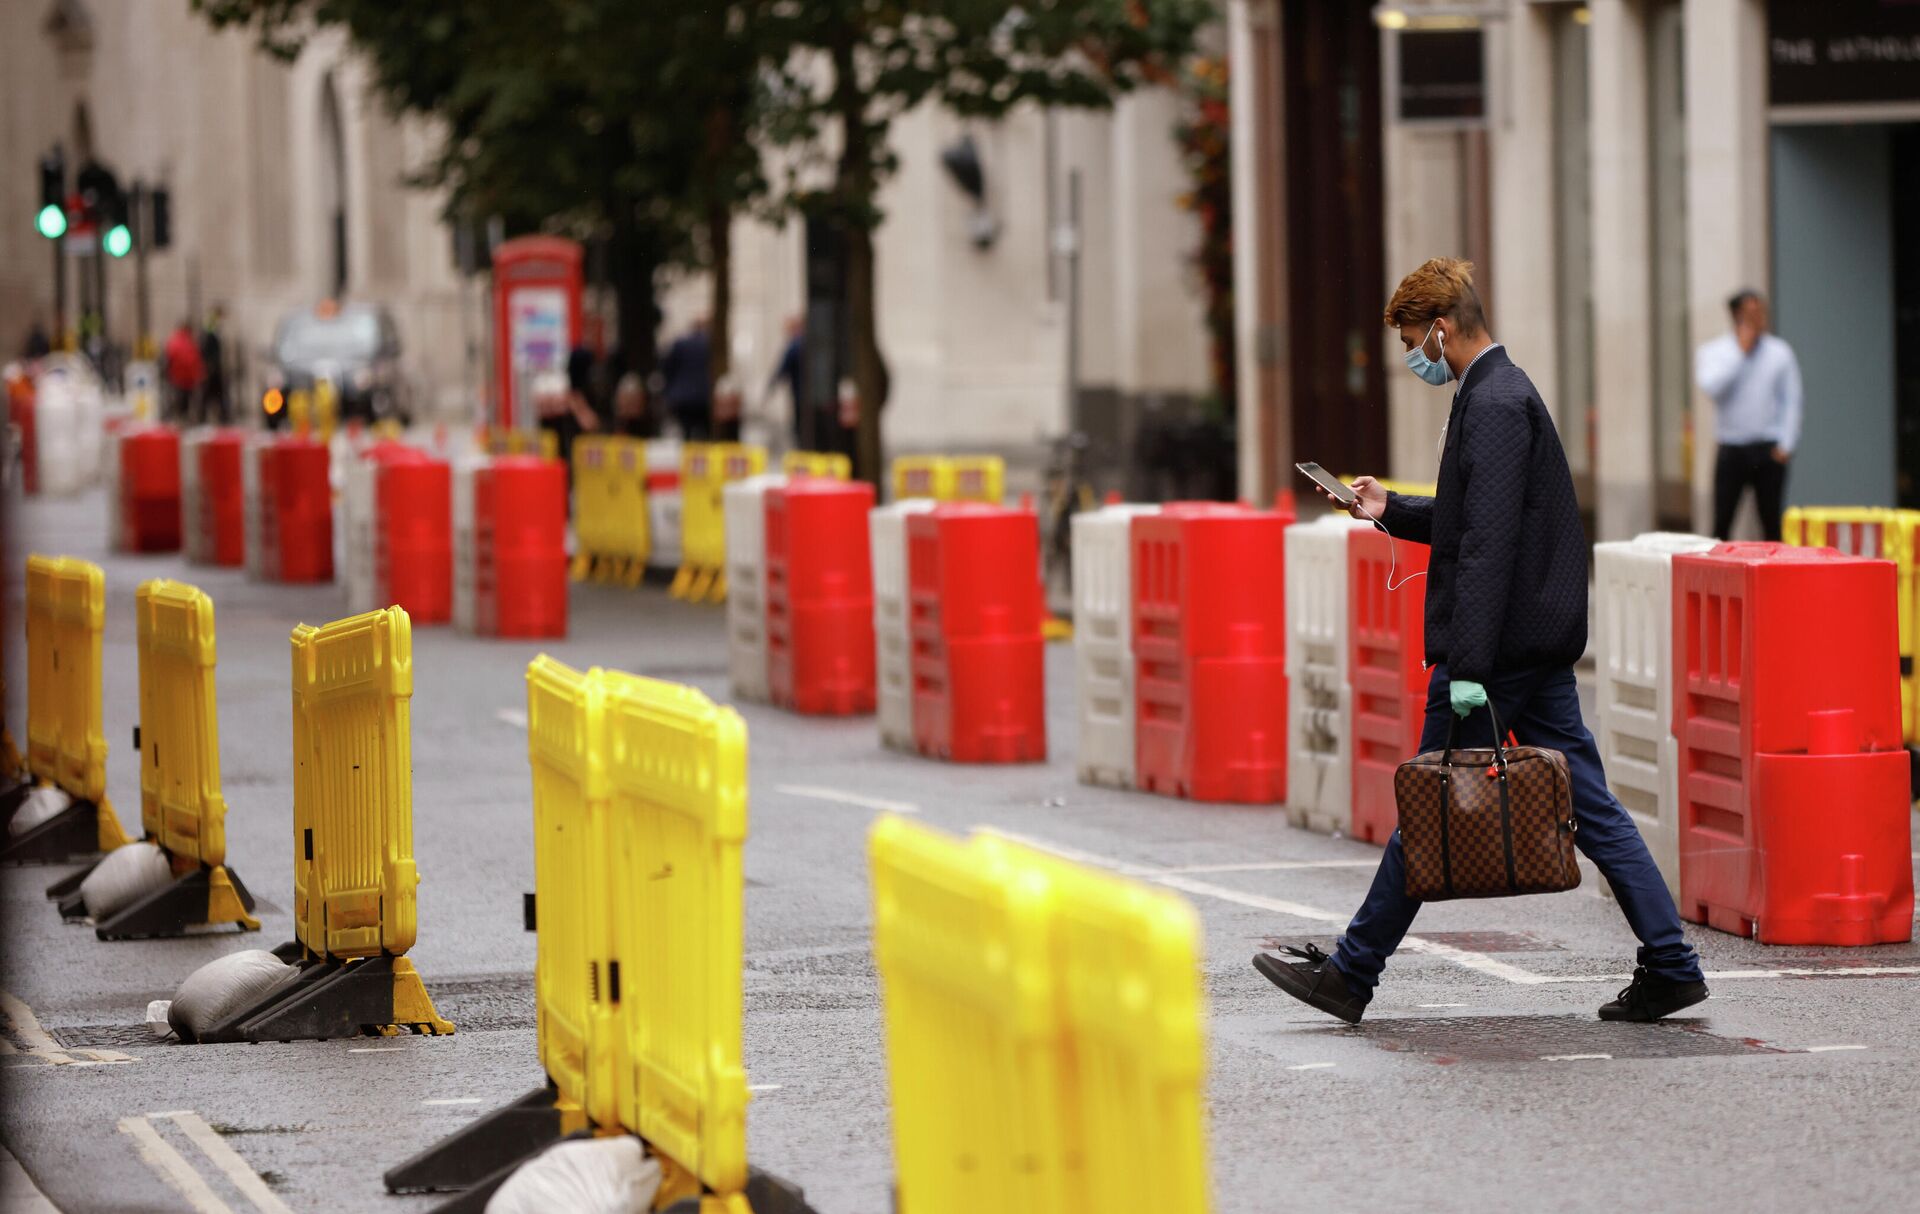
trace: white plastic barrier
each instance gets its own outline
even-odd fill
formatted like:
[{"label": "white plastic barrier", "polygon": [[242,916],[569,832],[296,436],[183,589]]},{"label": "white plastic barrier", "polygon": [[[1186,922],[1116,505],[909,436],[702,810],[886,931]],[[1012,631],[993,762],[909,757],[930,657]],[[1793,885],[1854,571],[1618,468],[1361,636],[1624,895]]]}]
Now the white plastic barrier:
[{"label": "white plastic barrier", "polygon": [[769,489],[786,484],[786,476],[778,474],[763,474],[724,484],[722,494],[726,534],[728,646],[732,691],[736,698],[760,702],[770,701],[766,623],[767,571],[765,556],[765,495]]},{"label": "white plastic barrier", "polygon": [[1349,624],[1347,542],[1352,531],[1372,524],[1340,514],[1330,514],[1312,521],[1290,525],[1285,531],[1285,605],[1288,630],[1285,667],[1289,682],[1288,713],[1288,819],[1293,825],[1323,833],[1344,834],[1351,828],[1351,693],[1347,654]]},{"label": "white plastic barrier", "polygon": [[35,382],[35,441],[39,493],[49,495],[64,495],[78,492],[94,482],[99,475],[103,446],[104,401],[101,385],[91,366],[78,356],[64,354],[47,357]]},{"label": "white plastic barrier", "polygon": [[677,570],[681,562],[681,545],[682,489],[679,482],[682,446],[678,439],[648,439],[644,445],[647,481],[646,499],[649,516],[649,568]]},{"label": "white plastic barrier", "polygon": [[179,441],[180,461],[181,508],[183,552],[187,560],[194,563],[213,563],[215,556],[213,534],[207,523],[200,473],[201,449],[216,432],[211,426],[196,426],[183,431]]},{"label": "white plastic barrier", "polygon": [[910,752],[915,751],[912,712],[913,693],[907,563],[906,520],[910,514],[932,510],[936,504],[932,499],[912,499],[874,508],[869,515],[876,649],[876,711],[882,742],[889,747]]},{"label": "white plastic barrier", "polygon": [[478,471],[487,464],[486,456],[460,455],[451,461],[451,535],[453,551],[453,622],[460,632],[471,634],[476,631],[478,621],[475,489]]},{"label": "white plastic barrier", "polygon": [[375,610],[388,605],[377,601],[378,593],[375,545],[377,521],[377,461],[361,457],[346,460],[335,535],[343,538],[336,544],[336,567],[342,570],[346,594],[346,611],[349,616]]},{"label": "white plastic barrier", "polygon": [[1671,729],[1673,701],[1671,586],[1671,559],[1675,554],[1705,551],[1718,542],[1703,536],[1675,533],[1647,533],[1632,540],[1601,543],[1594,546],[1595,600],[1593,636],[1596,665],[1596,732],[1600,753],[1612,790],[1635,821],[1671,892],[1678,895],[1678,748]]},{"label": "white plastic barrier", "polygon": [[124,510],[120,489],[120,432],[116,431],[103,437],[105,456],[104,465],[105,507],[107,515],[108,550],[114,552],[126,551],[127,546]]},{"label": "white plastic barrier", "polygon": [[1155,505],[1117,504],[1074,515],[1071,520],[1071,556],[1074,639],[1079,725],[1077,768],[1081,782],[1130,789],[1135,781],[1134,674],[1131,646],[1131,602],[1130,521],[1134,516],[1158,512]]}]

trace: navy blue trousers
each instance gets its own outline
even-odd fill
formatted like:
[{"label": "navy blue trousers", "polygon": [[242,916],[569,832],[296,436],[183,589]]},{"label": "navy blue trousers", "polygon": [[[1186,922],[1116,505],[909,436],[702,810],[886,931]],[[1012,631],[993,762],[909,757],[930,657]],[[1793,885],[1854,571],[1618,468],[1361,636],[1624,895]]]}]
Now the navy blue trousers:
[{"label": "navy blue trousers", "polygon": [[[1679,981],[1702,980],[1697,955],[1685,939],[1675,904],[1634,822],[1609,790],[1595,741],[1584,725],[1573,670],[1560,667],[1499,674],[1484,685],[1503,725],[1523,744],[1561,751],[1567,759],[1577,822],[1576,846],[1600,869],[1640,943],[1636,962],[1659,976]],[[1411,927],[1422,904],[1405,893],[1405,862],[1398,830],[1388,842],[1367,897],[1339,941],[1332,961],[1357,992],[1375,989],[1387,961]],[[1432,670],[1420,752],[1442,749],[1452,715],[1447,668],[1443,663]],[[1457,745],[1482,748],[1492,743],[1491,719],[1479,709],[1458,722]]]}]

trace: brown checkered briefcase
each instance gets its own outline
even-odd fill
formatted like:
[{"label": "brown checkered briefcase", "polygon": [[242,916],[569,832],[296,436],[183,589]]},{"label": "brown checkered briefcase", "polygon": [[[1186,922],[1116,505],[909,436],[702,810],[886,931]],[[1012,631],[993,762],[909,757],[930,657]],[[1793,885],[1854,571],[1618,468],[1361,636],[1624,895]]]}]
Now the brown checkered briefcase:
[{"label": "brown checkered briefcase", "polygon": [[1453,749],[1455,722],[1450,720],[1445,748],[1404,762],[1396,771],[1395,788],[1409,897],[1425,901],[1556,892],[1574,888],[1581,882],[1574,847],[1575,825],[1566,757],[1559,752],[1536,747],[1499,744],[1503,733],[1495,714],[1493,749]]}]

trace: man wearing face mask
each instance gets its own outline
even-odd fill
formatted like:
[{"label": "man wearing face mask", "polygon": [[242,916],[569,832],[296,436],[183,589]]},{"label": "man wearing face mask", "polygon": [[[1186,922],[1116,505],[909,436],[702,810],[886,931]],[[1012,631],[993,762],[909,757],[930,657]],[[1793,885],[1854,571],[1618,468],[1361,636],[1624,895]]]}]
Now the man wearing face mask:
[{"label": "man wearing face mask", "polygon": [[[1610,792],[1594,740],[1583,723],[1573,667],[1584,651],[1587,634],[1588,548],[1565,456],[1551,418],[1533,384],[1490,336],[1467,261],[1437,257],[1403,278],[1386,308],[1386,324],[1399,331],[1410,370],[1432,386],[1453,388],[1433,498],[1390,494],[1369,476],[1354,482],[1354,516],[1372,520],[1394,538],[1431,545],[1425,604],[1425,656],[1431,672],[1421,752],[1441,749],[1452,717],[1458,715],[1458,746],[1492,746],[1489,700],[1522,744],[1562,751],[1567,759],[1577,822],[1576,845],[1599,869],[1640,942],[1634,980],[1598,1013],[1605,1020],[1653,1021],[1706,999],[1708,989],[1667,887],[1630,817]],[[1402,845],[1398,831],[1389,840],[1370,891],[1330,957],[1314,945],[1290,951],[1298,962],[1261,953],[1254,967],[1291,996],[1353,1024],[1360,1020],[1389,958],[1409,930],[1422,904],[1407,896]]]}]

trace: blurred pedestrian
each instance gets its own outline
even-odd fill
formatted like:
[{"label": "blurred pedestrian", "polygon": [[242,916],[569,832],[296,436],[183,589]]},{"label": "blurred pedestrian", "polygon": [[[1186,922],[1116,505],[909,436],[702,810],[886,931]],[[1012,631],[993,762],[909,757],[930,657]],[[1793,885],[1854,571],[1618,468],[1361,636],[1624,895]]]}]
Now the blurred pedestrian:
[{"label": "blurred pedestrian", "polygon": [[805,317],[796,313],[787,319],[785,326],[787,340],[779,360],[767,383],[766,393],[769,398],[783,382],[788,392],[791,410],[792,442],[795,449],[810,450],[818,432],[810,422],[805,385]]},{"label": "blurred pedestrian", "polygon": [[663,395],[670,412],[688,441],[706,441],[711,436],[713,416],[712,402],[711,351],[707,318],[701,317],[695,320],[688,331],[671,344],[661,364],[664,387]]},{"label": "blurred pedestrian", "polygon": [[1802,380],[1796,356],[1787,342],[1770,332],[1768,301],[1757,290],[1741,289],[1728,300],[1733,330],[1701,345],[1695,355],[1695,376],[1700,390],[1715,401],[1717,450],[1714,481],[1714,536],[1730,539],[1734,517],[1748,488],[1754,492],[1764,539],[1779,541],[1789,463],[1800,436],[1803,408]]},{"label": "blurred pedestrian", "polygon": [[43,320],[37,317],[31,323],[22,347],[22,357],[29,362],[47,357],[51,352],[51,342]]},{"label": "blurred pedestrian", "polygon": [[201,422],[206,423],[216,422],[223,425],[229,421],[229,402],[221,330],[224,318],[223,308],[217,304],[210,310],[199,340],[199,351],[203,366],[204,377],[201,394]]},{"label": "blurred pedestrian", "polygon": [[198,391],[204,378],[204,367],[199,346],[189,319],[182,318],[164,345],[165,378],[169,392],[168,416],[178,421],[187,422],[193,418]]}]

